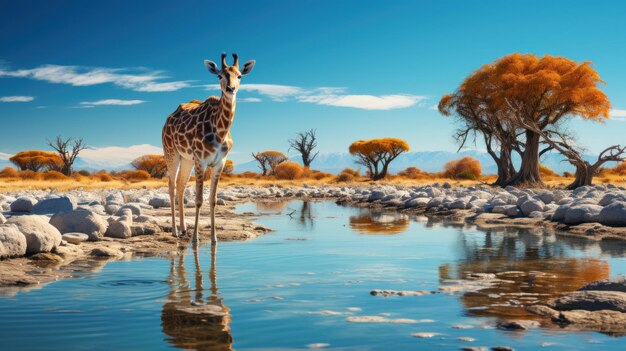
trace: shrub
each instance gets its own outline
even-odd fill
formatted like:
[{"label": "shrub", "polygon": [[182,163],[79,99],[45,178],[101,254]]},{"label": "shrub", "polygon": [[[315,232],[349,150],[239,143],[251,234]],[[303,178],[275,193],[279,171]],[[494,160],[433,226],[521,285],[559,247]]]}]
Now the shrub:
[{"label": "shrub", "polygon": [[18,175],[21,179],[26,180],[36,180],[40,179],[40,175],[42,174],[29,170],[24,170],[26,171],[19,171]]},{"label": "shrub", "polygon": [[295,162],[291,161],[285,161],[275,166],[274,170],[274,174],[277,179],[286,180],[293,180],[302,177],[304,171],[303,167],[299,164]]},{"label": "shrub", "polygon": [[246,171],[237,175],[240,178],[245,178],[256,179],[260,178],[260,174],[250,171]]},{"label": "shrub", "polygon": [[311,178],[312,178],[316,180],[320,180],[325,178],[332,177],[333,175],[328,173],[317,171],[312,173]]},{"label": "shrub", "polygon": [[354,177],[360,177],[360,170],[356,170],[349,167],[344,169],[343,169],[340,174],[348,174],[353,176]]},{"label": "shrub", "polygon": [[544,165],[540,164],[539,167],[539,173],[541,177],[558,177],[559,175],[548,167]]},{"label": "shrub", "polygon": [[618,175],[625,176],[626,176],[626,161],[623,162],[617,165],[611,169],[611,173]]},{"label": "shrub", "polygon": [[572,177],[575,176],[571,173],[567,171],[564,171],[563,173],[563,177]]},{"label": "shrub", "polygon": [[77,172],[79,175],[84,176],[90,176],[90,172],[87,170],[81,170]]},{"label": "shrub", "polygon": [[19,175],[18,171],[11,167],[6,167],[0,171],[0,178],[15,178],[19,177]]},{"label": "shrub", "polygon": [[409,167],[404,170],[398,172],[398,176],[399,176],[411,179],[418,179],[426,177],[428,175],[427,173],[420,170],[419,168],[415,167]]},{"label": "shrub", "polygon": [[447,178],[458,179],[464,179],[473,180],[478,179],[481,175],[482,169],[479,161],[471,157],[467,156],[460,159],[454,160],[448,162],[444,165],[444,169],[443,176]]},{"label": "shrub", "polygon": [[106,173],[101,173],[97,175],[98,179],[103,182],[109,182],[113,180],[113,178],[110,174]]},{"label": "shrub", "polygon": [[124,179],[133,182],[137,182],[147,180],[151,178],[149,173],[145,171],[141,170],[137,170],[133,171],[129,170],[125,170],[125,171],[120,172],[120,176]]},{"label": "shrub", "polygon": [[67,178],[67,176],[66,176],[60,172],[56,171],[48,171],[42,174],[43,181],[44,180],[66,180]]},{"label": "shrub", "polygon": [[343,172],[337,176],[337,182],[350,182],[354,181],[355,177],[353,174],[349,173],[343,173]]}]

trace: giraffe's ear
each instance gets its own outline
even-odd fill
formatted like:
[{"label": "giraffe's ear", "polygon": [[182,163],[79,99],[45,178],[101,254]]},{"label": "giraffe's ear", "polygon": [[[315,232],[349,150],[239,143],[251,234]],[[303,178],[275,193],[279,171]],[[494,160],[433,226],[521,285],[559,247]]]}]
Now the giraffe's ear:
[{"label": "giraffe's ear", "polygon": [[214,62],[209,60],[205,60],[204,63],[209,72],[216,75],[219,75],[219,71],[218,66]]},{"label": "giraffe's ear", "polygon": [[254,60],[250,60],[245,63],[242,71],[241,72],[242,75],[245,75],[251,72],[254,66],[256,61]]}]

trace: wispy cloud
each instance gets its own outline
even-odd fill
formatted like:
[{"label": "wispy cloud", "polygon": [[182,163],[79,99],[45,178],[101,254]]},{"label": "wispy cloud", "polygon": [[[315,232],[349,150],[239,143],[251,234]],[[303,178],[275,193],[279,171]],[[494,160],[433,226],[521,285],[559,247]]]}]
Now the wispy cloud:
[{"label": "wispy cloud", "polygon": [[30,102],[34,100],[34,97],[32,96],[3,96],[5,97],[0,97],[0,102]]},{"label": "wispy cloud", "polygon": [[147,144],[142,144],[125,147],[119,146],[112,146],[96,148],[92,148],[84,150],[80,153],[79,157],[88,167],[95,168],[103,168],[108,169],[126,166],[139,156],[147,154],[161,154],[163,148]]},{"label": "wispy cloud", "polygon": [[0,160],[5,161],[7,161],[10,157],[14,156],[13,155],[5,153],[0,152]]},{"label": "wispy cloud", "polygon": [[616,109],[611,109],[609,112],[610,117],[614,120],[619,121],[626,121],[626,110]]},{"label": "wispy cloud", "polygon": [[161,82],[160,80],[169,78],[160,71],[148,71],[134,72],[130,69],[107,68],[97,67],[93,68],[89,67],[53,65],[45,65],[39,67],[28,69],[8,70],[0,69],[0,78],[4,77],[25,78],[53,83],[64,84],[68,84],[74,86],[89,86],[101,84],[113,84],[120,87],[140,92],[163,92],[174,91],[191,86],[189,81],[177,81]]},{"label": "wispy cloud", "polygon": [[259,98],[251,97],[246,98],[238,99],[238,101],[243,102],[259,102],[263,101]]},{"label": "wispy cloud", "polygon": [[124,106],[135,105],[145,103],[145,100],[130,100],[110,99],[101,100],[90,102],[80,102],[79,107],[85,107],[106,106],[110,105],[117,106]]},{"label": "wispy cloud", "polygon": [[[346,88],[340,87],[322,87],[307,89],[300,87],[284,85],[266,84],[242,84],[239,90],[253,92],[267,97],[273,101],[281,102],[290,101],[296,101],[306,103],[313,103],[323,105],[353,108],[371,110],[385,110],[405,108],[413,106],[427,98],[424,96],[405,94],[369,95],[348,94]],[[220,89],[219,84],[207,85],[208,90],[216,90]]]}]

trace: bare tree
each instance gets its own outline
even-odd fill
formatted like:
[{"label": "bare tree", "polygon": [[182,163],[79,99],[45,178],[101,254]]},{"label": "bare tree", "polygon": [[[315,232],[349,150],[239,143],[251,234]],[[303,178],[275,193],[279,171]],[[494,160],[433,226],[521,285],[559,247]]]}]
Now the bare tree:
[{"label": "bare tree", "polygon": [[252,157],[258,162],[263,175],[273,175],[277,165],[287,160],[287,156],[281,152],[277,151],[270,150],[256,153],[252,153]]},{"label": "bare tree", "polygon": [[59,134],[54,141],[47,140],[47,144],[57,152],[63,163],[61,170],[62,173],[70,177],[72,173],[72,166],[76,159],[79,153],[83,150],[87,148],[84,143],[83,138],[75,139],[71,137],[64,140]]},{"label": "bare tree", "polygon": [[615,145],[608,147],[601,152],[596,161],[592,164],[583,158],[584,149],[577,145],[573,137],[566,132],[558,130],[556,127],[552,129],[542,130],[535,122],[518,119],[518,123],[525,128],[538,134],[547,145],[548,143],[548,149],[554,149],[563,155],[570,163],[576,167],[574,182],[570,184],[567,188],[572,189],[587,185],[592,185],[594,176],[603,164],[613,161],[618,162],[623,162],[626,158],[626,146]]},{"label": "bare tree", "polygon": [[288,140],[290,146],[289,150],[293,149],[300,153],[302,158],[303,165],[306,167],[310,167],[310,165],[317,156],[319,152],[312,153],[317,146],[316,129],[311,129],[304,132],[297,133],[296,138]]}]

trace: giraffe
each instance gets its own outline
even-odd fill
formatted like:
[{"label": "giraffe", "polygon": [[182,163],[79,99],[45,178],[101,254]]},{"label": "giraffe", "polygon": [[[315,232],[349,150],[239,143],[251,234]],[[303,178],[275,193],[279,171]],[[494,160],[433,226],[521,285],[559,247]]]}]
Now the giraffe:
[{"label": "giraffe", "polygon": [[172,234],[178,237],[176,223],[175,194],[178,201],[179,210],[180,228],[183,235],[187,233],[185,221],[183,194],[193,166],[195,170],[196,181],[195,218],[193,237],[194,244],[198,242],[198,222],[199,212],[203,202],[203,191],[206,169],[211,166],[211,178],[209,199],[211,215],[211,241],[214,246],[217,242],[215,230],[215,214],[216,194],[218,182],[232,144],[230,130],[235,113],[236,101],[236,95],[242,76],[251,72],[255,64],[254,60],[247,61],[240,72],[237,54],[233,53],[234,64],[230,66],[226,64],[226,53],[221,54],[221,70],[213,61],[205,60],[204,63],[209,72],[217,76],[220,81],[221,97],[211,96],[203,102],[193,100],[189,103],[180,105],[167,119],[163,128],[162,137],[163,147],[169,178],[169,195],[171,204]]}]

